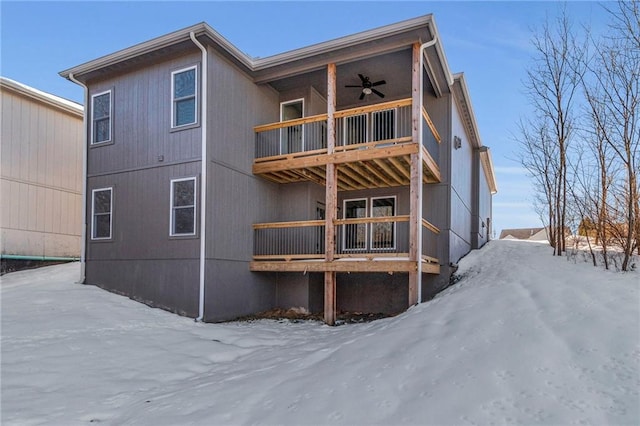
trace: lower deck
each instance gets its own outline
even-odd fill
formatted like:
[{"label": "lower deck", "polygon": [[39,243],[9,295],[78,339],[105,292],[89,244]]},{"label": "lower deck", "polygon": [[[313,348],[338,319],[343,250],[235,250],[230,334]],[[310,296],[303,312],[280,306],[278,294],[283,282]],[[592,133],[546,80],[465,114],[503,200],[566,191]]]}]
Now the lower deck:
[{"label": "lower deck", "polygon": [[[250,270],[256,272],[351,272],[356,273],[375,272],[379,273],[418,272],[418,262],[409,260],[408,254],[393,256],[386,254],[367,254],[365,255],[352,255],[338,256],[333,260],[329,261],[325,260],[324,256],[315,258],[267,258],[256,256],[250,264]],[[423,256],[421,268],[424,274],[440,274],[440,265],[437,259],[426,256]]]}]

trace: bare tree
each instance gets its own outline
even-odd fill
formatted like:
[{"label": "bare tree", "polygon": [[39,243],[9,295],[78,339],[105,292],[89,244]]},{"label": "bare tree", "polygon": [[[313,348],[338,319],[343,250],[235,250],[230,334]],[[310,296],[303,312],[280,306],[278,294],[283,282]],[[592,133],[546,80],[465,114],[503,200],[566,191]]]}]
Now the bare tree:
[{"label": "bare tree", "polygon": [[[594,44],[596,54],[592,63],[588,64],[589,76],[583,80],[587,100],[591,110],[591,116],[597,137],[614,153],[615,161],[619,162],[624,173],[623,179],[607,189],[616,193],[603,193],[603,210],[608,202],[613,208],[603,212],[599,220],[609,222],[608,231],[615,235],[624,252],[622,267],[624,271],[629,269],[631,256],[638,243],[640,236],[640,191],[638,187],[638,177],[640,134],[640,23],[639,1],[632,1],[620,1],[616,10],[608,10],[612,17],[611,34],[602,41]],[[603,163],[601,170],[604,174],[604,167],[611,167]],[[606,156],[605,151],[600,147],[602,154]],[[606,181],[606,174],[602,180]]]},{"label": "bare tree", "polygon": [[[548,197],[549,217],[554,254],[561,255],[566,249],[566,231],[568,164],[568,150],[574,129],[574,112],[582,80],[583,64],[580,60],[586,47],[577,42],[565,10],[552,28],[547,21],[539,33],[535,34],[532,43],[536,51],[532,68],[528,71],[525,85],[537,119],[521,125],[522,138],[520,139],[522,164],[534,175],[539,176],[546,173],[548,178],[553,178],[551,183],[552,196]],[[536,170],[537,163],[524,157],[532,155],[536,148],[543,148],[544,144],[549,144],[554,148],[546,150],[556,156],[557,161],[551,161],[543,166],[550,166],[554,170],[547,170],[543,167]],[[532,140],[532,135],[539,133],[540,129],[545,129],[544,136],[539,141]],[[544,190],[549,190],[545,185]]]}]

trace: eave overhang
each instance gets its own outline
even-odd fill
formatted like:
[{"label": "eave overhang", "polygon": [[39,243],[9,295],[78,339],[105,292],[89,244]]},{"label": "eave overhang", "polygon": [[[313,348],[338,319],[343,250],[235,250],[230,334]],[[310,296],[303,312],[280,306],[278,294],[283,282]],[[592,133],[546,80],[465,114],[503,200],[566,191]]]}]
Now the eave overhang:
[{"label": "eave overhang", "polygon": [[84,109],[80,104],[36,89],[5,77],[0,77],[0,90],[9,92],[31,99],[75,116],[82,118]]},{"label": "eave overhang", "polygon": [[454,80],[452,90],[457,107],[460,113],[465,130],[471,142],[474,149],[478,149],[480,153],[480,157],[486,179],[492,194],[497,193],[497,183],[490,152],[488,147],[484,146],[481,141],[475,116],[472,105],[468,88],[463,73],[458,73],[452,76]]},{"label": "eave overhang", "polygon": [[[181,45],[192,44],[190,37],[191,32],[202,42],[206,43],[236,65],[251,77],[255,83],[264,83],[291,75],[320,69],[328,63],[343,63],[405,48],[416,42],[424,43],[439,35],[432,15],[430,14],[389,25],[301,48],[263,58],[253,58],[241,51],[207,24],[203,22],[130,47],[60,72],[61,76],[67,79],[71,73],[75,79],[85,82],[93,77],[136,64],[143,57],[153,57],[163,52],[171,52]],[[443,82],[443,86],[449,86],[453,80],[439,38],[436,45],[425,52],[428,62],[437,64],[436,77]]]}]

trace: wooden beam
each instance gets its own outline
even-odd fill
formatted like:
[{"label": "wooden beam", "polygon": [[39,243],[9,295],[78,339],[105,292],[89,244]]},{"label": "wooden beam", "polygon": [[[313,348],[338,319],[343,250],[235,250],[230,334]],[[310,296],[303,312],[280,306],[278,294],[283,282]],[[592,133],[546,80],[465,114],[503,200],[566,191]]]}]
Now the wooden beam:
[{"label": "wooden beam", "polygon": [[401,185],[406,185],[407,183],[404,179],[397,174],[381,159],[376,159],[372,161],[382,169],[397,182]]},{"label": "wooden beam", "polygon": [[396,180],[391,177],[391,178],[383,173],[384,171],[380,171],[378,165],[376,160],[372,161],[363,163],[364,168],[366,168],[366,171],[372,174],[378,178],[383,183],[388,186],[396,186],[399,184],[394,182]]},{"label": "wooden beam", "polygon": [[441,176],[439,167],[433,158],[424,147],[422,148],[423,154],[423,162],[424,164],[437,181],[437,182],[441,182]]},{"label": "wooden beam", "polygon": [[367,188],[370,184],[367,179],[354,171],[348,166],[351,165],[347,163],[342,165],[338,169],[340,173],[345,175],[351,178],[355,182],[359,183],[363,187]]},{"label": "wooden beam", "polygon": [[263,174],[277,171],[298,169],[310,167],[319,167],[328,164],[340,164],[350,162],[365,161],[377,159],[408,155],[418,152],[419,148],[416,143],[407,143],[400,145],[395,145],[380,147],[373,149],[368,149],[338,152],[303,157],[289,158],[281,158],[271,161],[254,162],[252,169],[253,174]]},{"label": "wooden beam", "polygon": [[[335,227],[333,224],[337,217],[337,183],[338,185],[337,166],[333,162],[326,165],[325,209],[325,262],[332,262],[336,251],[335,242]],[[336,138],[335,118],[336,100],[336,66],[334,62],[327,65],[327,151],[329,157],[335,153]],[[325,270],[324,279],[324,319],[327,324],[334,325],[336,317],[336,273]]]},{"label": "wooden beam", "polygon": [[334,221],[334,225],[357,224],[376,223],[402,222],[407,222],[411,219],[409,215],[399,215],[397,216],[371,217],[356,218],[342,219],[337,219]]},{"label": "wooden beam", "polygon": [[430,117],[426,110],[425,111],[424,106],[422,110],[422,115],[426,122],[432,134],[438,143],[441,143],[441,139],[440,135]]},{"label": "wooden beam", "polygon": [[423,217],[422,222],[422,226],[428,229],[433,232],[433,233],[438,234],[440,233],[440,229],[425,219]]},{"label": "wooden beam", "polygon": [[[363,258],[358,260],[354,259],[342,259],[329,262],[316,260],[304,261],[305,260],[293,261],[254,261],[250,262],[250,270],[254,272],[300,272],[304,273],[313,272],[344,272],[355,273],[378,272],[384,273],[395,272],[417,272],[417,262],[397,259],[391,260],[369,260]],[[332,291],[332,287],[327,288],[325,280],[325,291]]]},{"label": "wooden beam", "polygon": [[411,105],[411,98],[401,100],[384,102],[360,107],[337,111],[334,116],[335,118],[339,118],[347,116],[364,114],[366,113],[394,108]]},{"label": "wooden beam", "polygon": [[321,226],[325,225],[325,220],[309,220],[307,221],[297,221],[281,222],[259,223],[252,225],[253,229],[276,229],[283,228],[306,227]]},{"label": "wooden beam", "polygon": [[327,114],[320,114],[318,115],[310,116],[302,118],[290,120],[267,124],[256,126],[254,128],[254,132],[258,133],[282,128],[289,127],[327,120]]},{"label": "wooden beam", "polygon": [[396,169],[396,171],[399,171],[406,179],[410,180],[411,178],[411,173],[410,171],[411,163],[409,160],[409,170],[407,170],[407,166],[401,163],[401,159],[400,159],[396,157],[392,157],[388,159],[390,160],[389,161]]}]

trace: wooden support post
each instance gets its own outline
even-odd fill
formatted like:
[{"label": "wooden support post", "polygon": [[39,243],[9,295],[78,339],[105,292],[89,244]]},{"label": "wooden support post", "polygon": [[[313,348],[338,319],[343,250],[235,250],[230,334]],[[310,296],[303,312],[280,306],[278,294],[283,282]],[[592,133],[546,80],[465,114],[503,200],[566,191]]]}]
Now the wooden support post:
[{"label": "wooden support post", "polygon": [[[334,260],[334,255],[336,250],[335,243],[335,227],[334,222],[337,218],[337,168],[335,163],[328,163],[326,167],[326,184],[325,203],[326,207],[325,226],[325,261],[330,262]],[[336,92],[336,66],[333,62],[327,65],[327,153],[330,155],[335,152],[336,134],[335,126]],[[328,271],[324,275],[324,318],[326,323],[334,326],[336,317],[336,273]]]},{"label": "wooden support post", "polygon": [[[410,183],[410,207],[409,236],[409,260],[415,263],[416,267],[415,271],[409,272],[409,298],[408,302],[409,306],[418,303],[419,286],[421,285],[421,225],[422,219],[421,215],[422,169],[422,162],[420,156],[421,149],[416,153],[411,154]],[[420,125],[421,116],[420,105],[421,96],[422,91],[420,85],[420,74],[422,71],[420,68],[420,55],[421,53],[420,44],[416,43],[413,45],[412,82],[412,134],[413,142],[417,144],[421,144]]]}]

